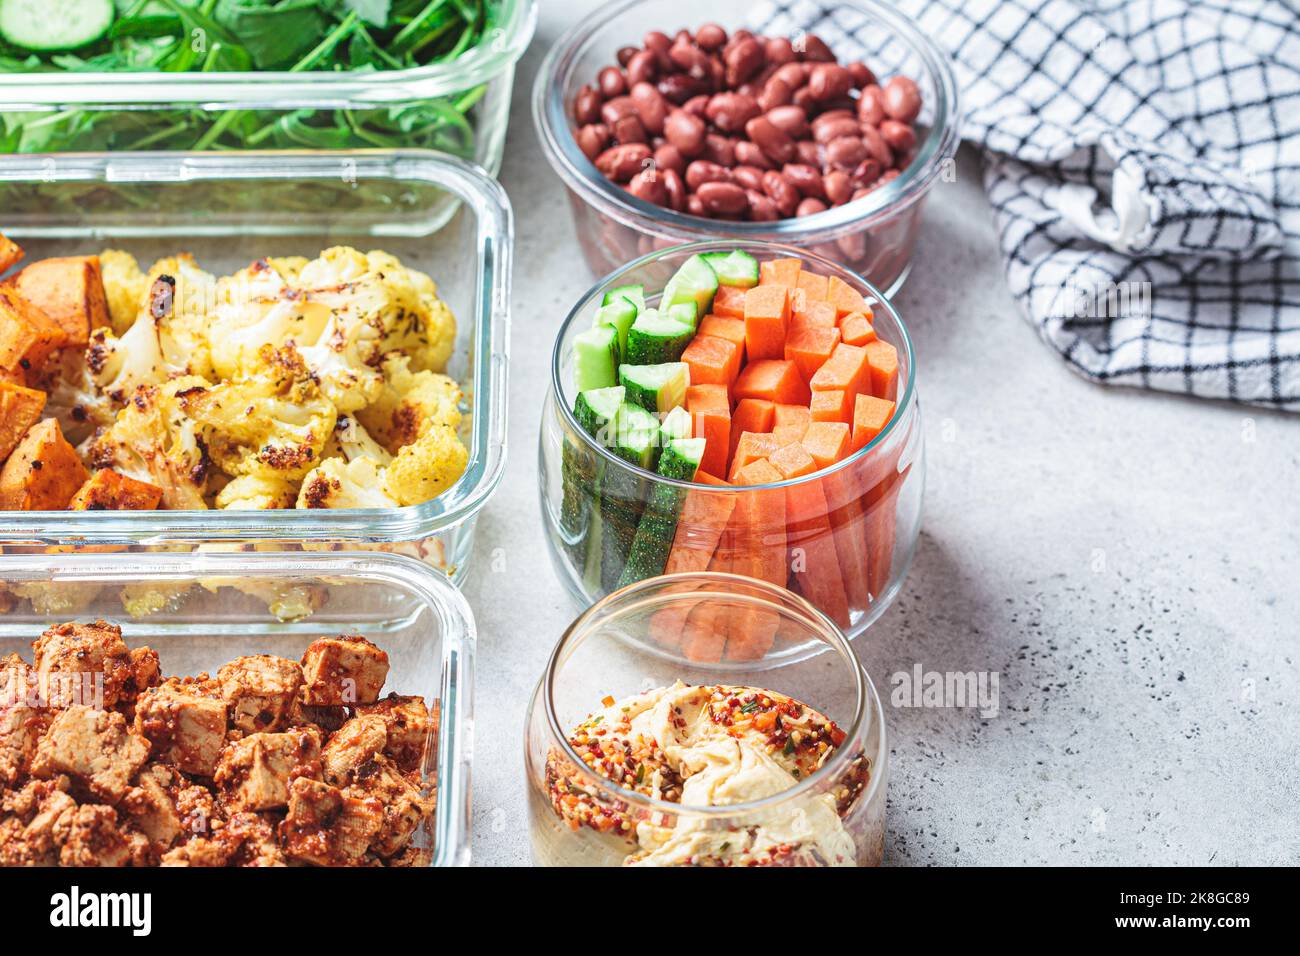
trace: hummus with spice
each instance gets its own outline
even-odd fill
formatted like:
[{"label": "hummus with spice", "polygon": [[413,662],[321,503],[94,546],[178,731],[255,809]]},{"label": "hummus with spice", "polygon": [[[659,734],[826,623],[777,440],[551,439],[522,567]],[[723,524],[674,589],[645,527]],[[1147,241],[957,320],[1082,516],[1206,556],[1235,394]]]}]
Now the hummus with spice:
[{"label": "hummus with spice", "polygon": [[[688,808],[729,806],[753,802],[785,792],[821,767],[844,741],[845,733],[826,717],[790,697],[762,689],[721,685],[690,686],[680,682],[618,701],[606,698],[603,709],[576,726],[569,742],[589,770],[627,789]],[[714,865],[809,865],[854,866],[856,861],[855,843],[841,820],[870,778],[868,758],[860,755],[837,786],[737,818],[713,819],[687,815],[677,818],[634,808],[589,781],[568,759],[553,751],[547,762],[547,787],[552,806],[571,829],[590,828],[626,842],[625,866]]]}]

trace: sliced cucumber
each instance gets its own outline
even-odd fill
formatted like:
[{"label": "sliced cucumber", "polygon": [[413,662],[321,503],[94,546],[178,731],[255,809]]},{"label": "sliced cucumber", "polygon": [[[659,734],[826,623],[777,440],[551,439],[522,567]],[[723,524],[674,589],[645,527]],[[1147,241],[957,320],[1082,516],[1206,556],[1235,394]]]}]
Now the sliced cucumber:
[{"label": "sliced cucumber", "polygon": [[603,325],[586,330],[575,337],[573,348],[575,386],[579,392],[610,387],[617,385],[616,369],[619,365],[620,354],[617,330],[613,326]]},{"label": "sliced cucumber", "polygon": [[670,279],[664,288],[659,305],[660,311],[666,311],[669,307],[682,303],[691,303],[695,305],[698,316],[707,314],[718,285],[718,278],[709,263],[699,254],[689,257]]},{"label": "sliced cucumber", "polygon": [[[627,339],[626,363],[633,365],[651,365],[678,361],[695,334],[694,327],[662,314],[658,310],[649,309],[637,316],[630,330]],[[684,309],[693,310],[693,306],[687,305]],[[678,305],[674,310],[684,308]]]},{"label": "sliced cucumber", "polygon": [[692,416],[683,406],[678,406],[670,411],[663,419],[660,429],[660,444],[665,447],[673,440],[691,437],[693,426]]},{"label": "sliced cucumber", "polygon": [[625,400],[625,388],[621,386],[614,386],[580,392],[574,406],[574,414],[580,426],[599,444],[609,448],[613,443],[611,424],[615,422],[619,409]]},{"label": "sliced cucumber", "polygon": [[704,254],[704,258],[716,274],[720,285],[731,286],[748,289],[758,284],[759,278],[759,265],[756,259],[748,253],[740,250],[736,250],[728,253],[721,252]]},{"label": "sliced cucumber", "polygon": [[645,310],[644,285],[637,284],[618,287],[608,291],[603,297],[602,305],[608,305],[622,299],[626,299],[634,305],[638,313]]},{"label": "sliced cucumber", "polygon": [[625,298],[619,298],[601,307],[594,316],[593,327],[609,326],[616,330],[621,361],[627,361],[627,343],[629,331],[640,313],[634,303]]},{"label": "sliced cucumber", "polygon": [[[681,490],[665,485],[656,485],[648,508],[640,521],[617,584],[620,587],[663,573],[671,549],[684,496]],[[688,481],[694,478],[704,454],[706,441],[702,438],[681,438],[669,441],[659,461],[658,473],[666,477]]]},{"label": "sliced cucumber", "polygon": [[10,44],[27,50],[41,52],[75,50],[103,37],[112,25],[116,12],[113,0],[0,0],[0,36]]},{"label": "sliced cucumber", "polygon": [[624,402],[617,415],[614,451],[624,460],[652,471],[656,464],[659,451],[659,435],[660,423],[657,417],[643,408],[629,402]]},{"label": "sliced cucumber", "polygon": [[683,362],[670,362],[653,365],[620,365],[618,371],[619,383],[627,389],[626,401],[630,404],[639,406],[649,412],[665,414],[685,402],[686,391],[689,385],[689,367]]}]

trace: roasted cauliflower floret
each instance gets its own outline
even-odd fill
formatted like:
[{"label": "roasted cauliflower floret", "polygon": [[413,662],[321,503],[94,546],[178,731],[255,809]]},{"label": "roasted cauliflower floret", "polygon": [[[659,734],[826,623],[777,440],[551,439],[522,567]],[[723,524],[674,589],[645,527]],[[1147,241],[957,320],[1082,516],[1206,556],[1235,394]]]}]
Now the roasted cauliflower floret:
[{"label": "roasted cauliflower floret", "polygon": [[374,331],[370,326],[359,324],[348,325],[337,316],[332,316],[315,345],[298,348],[305,362],[320,383],[321,389],[340,412],[354,412],[367,406],[378,398],[384,388],[384,379],[381,372],[367,364],[368,356],[373,355]]},{"label": "roasted cauliflower floret", "polygon": [[98,391],[120,408],[139,386],[162,384],[171,374],[182,371],[168,365],[163,353],[156,320],[147,313],[142,313],[120,338],[102,327],[91,334],[85,361],[91,380]]},{"label": "roasted cauliflower floret", "polygon": [[425,502],[441,494],[457,481],[464,472],[468,461],[468,452],[455,430],[444,425],[433,425],[417,441],[402,448],[384,471],[384,491],[402,505],[412,505]]},{"label": "roasted cauliflower floret", "polygon": [[196,395],[203,394],[210,386],[199,377],[182,377],[160,385],[148,385],[137,388],[112,425],[89,444],[88,453],[94,468],[111,468],[123,474],[155,485],[163,489],[162,505],[168,509],[207,509],[204,495],[210,464],[207,433],[208,427],[187,413],[186,404]]},{"label": "roasted cauliflower floret", "polygon": [[357,417],[374,438],[395,453],[403,446],[413,443],[435,424],[458,430],[461,420],[460,403],[463,397],[459,385],[446,375],[430,371],[411,372],[409,359],[398,352],[385,357],[383,364],[385,383],[383,390],[371,406],[357,413]]},{"label": "roasted cauliflower floret", "polygon": [[225,473],[233,476],[256,475],[289,480],[301,478],[316,466],[333,431],[336,419],[336,408],[324,398],[297,351],[290,345],[280,349],[263,346],[257,373],[186,395],[184,402],[186,412],[209,431],[209,446],[212,459]]},{"label": "roasted cauliflower floret", "polygon": [[361,508],[396,508],[401,503],[384,491],[384,472],[374,459],[362,457],[349,462],[341,458],[329,458],[307,476],[303,483],[296,503],[298,508],[356,509]]},{"label": "roasted cauliflower floret", "polygon": [[360,458],[371,458],[380,466],[385,466],[391,462],[392,456],[386,447],[375,440],[360,423],[356,418],[348,415],[340,415],[336,422],[334,437],[328,448],[326,457],[341,457],[350,462]]},{"label": "roasted cauliflower floret", "polygon": [[234,478],[216,495],[215,502],[217,508],[232,510],[269,510],[293,508],[298,494],[298,484],[288,479],[273,475],[249,474]]},{"label": "roasted cauliflower floret", "polygon": [[136,319],[149,287],[149,280],[141,270],[134,256],[121,250],[107,249],[100,254],[101,274],[109,309],[113,334],[120,336],[129,328]]}]

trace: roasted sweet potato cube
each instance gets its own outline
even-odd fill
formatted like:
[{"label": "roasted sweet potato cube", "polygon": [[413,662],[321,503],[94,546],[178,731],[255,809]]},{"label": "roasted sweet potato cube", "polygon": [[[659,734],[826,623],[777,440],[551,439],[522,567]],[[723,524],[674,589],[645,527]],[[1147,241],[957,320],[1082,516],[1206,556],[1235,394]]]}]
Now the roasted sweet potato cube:
[{"label": "roasted sweet potato cube", "polygon": [[164,490],[154,485],[123,475],[108,468],[96,472],[74,495],[68,506],[71,510],[155,510],[160,502]]},{"label": "roasted sweet potato cube", "polygon": [[52,353],[66,343],[66,335],[57,323],[36,306],[28,301],[12,286],[0,285],[0,368],[20,368],[27,372],[40,369]]},{"label": "roasted sweet potato cube", "polygon": [[45,406],[46,393],[0,380],[0,463],[7,458],[30,428],[39,420]]},{"label": "roasted sweet potato cube", "polygon": [[4,272],[20,261],[24,254],[22,249],[15,243],[0,233],[0,272]]},{"label": "roasted sweet potato cube", "polygon": [[90,330],[111,324],[99,258],[95,255],[45,259],[28,265],[13,278],[13,285],[22,296],[42,311],[63,330],[69,347],[83,348],[87,347]]},{"label": "roasted sweet potato cube", "polygon": [[57,419],[44,420],[29,428],[0,471],[0,510],[22,510],[26,511],[59,510],[67,506],[74,495],[89,478],[89,474],[72,446],[64,439]]},{"label": "roasted sweet potato cube", "polygon": [[354,635],[345,635],[335,638],[320,638],[313,642],[304,653],[302,661],[305,682],[304,703],[311,705],[329,705],[371,703],[376,701],[386,679],[389,664],[387,653],[363,637]]}]

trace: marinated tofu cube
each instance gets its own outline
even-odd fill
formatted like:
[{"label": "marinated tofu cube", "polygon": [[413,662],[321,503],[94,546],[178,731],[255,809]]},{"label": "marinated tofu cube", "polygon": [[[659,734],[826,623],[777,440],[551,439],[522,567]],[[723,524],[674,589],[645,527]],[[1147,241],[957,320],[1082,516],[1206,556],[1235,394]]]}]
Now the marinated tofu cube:
[{"label": "marinated tofu cube", "polygon": [[275,828],[263,815],[252,812],[240,812],[232,815],[226,823],[217,833],[216,839],[226,845],[229,851],[226,865],[245,867],[287,867],[287,859],[277,841]]},{"label": "marinated tofu cube", "polygon": [[68,504],[69,510],[156,510],[161,500],[164,490],[155,485],[122,475],[110,469],[101,469],[82,485]]},{"label": "marinated tofu cube", "polygon": [[384,720],[387,736],[384,752],[394,760],[403,772],[420,769],[427,741],[432,748],[437,731],[437,723],[420,696],[406,696],[390,693],[387,697],[372,704],[357,705],[356,711],[359,716],[377,716]]},{"label": "marinated tofu cube", "polygon": [[364,860],[372,842],[379,836],[385,824],[384,809],[378,799],[360,794],[346,792],[321,781],[298,778],[291,784],[288,812],[280,830],[286,853],[293,859],[322,866],[359,864]]},{"label": "marinated tofu cube", "polygon": [[221,788],[223,805],[230,811],[262,811],[287,807],[290,779],[300,776],[318,777],[321,746],[319,732],[312,728],[296,728],[285,733],[257,733],[230,743],[223,752],[214,775],[214,782]]},{"label": "marinated tofu cube", "polygon": [[125,795],[132,779],[148,759],[150,744],[141,737],[129,732],[124,716],[115,712],[98,710],[82,705],[74,705],[58,713],[39,742],[32,763],[32,775],[47,779],[58,774],[66,774],[79,780],[95,795],[111,804],[117,804]]},{"label": "marinated tofu cube", "polygon": [[233,726],[247,733],[278,731],[288,726],[295,701],[302,683],[302,670],[297,662],[271,655],[256,655],[237,658],[221,667],[216,676],[222,695],[230,705],[230,718]]},{"label": "marinated tofu cube", "polygon": [[33,705],[39,702],[35,693],[34,672],[18,654],[12,654],[0,660],[0,788],[16,787],[20,778],[28,774],[37,743],[48,726],[50,715],[47,710]]},{"label": "marinated tofu cube", "polygon": [[132,848],[124,832],[119,828],[117,812],[110,806],[88,804],[80,806],[67,817],[67,833],[60,851],[60,865],[67,867],[117,867],[129,865],[132,858]]},{"label": "marinated tofu cube", "polygon": [[159,865],[163,867],[225,867],[229,858],[230,852],[226,845],[215,840],[202,837],[195,837],[163,854]]},{"label": "marinated tofu cube", "polygon": [[345,635],[334,638],[321,638],[313,642],[304,653],[302,661],[305,683],[304,702],[309,705],[332,705],[370,703],[375,701],[386,679],[389,665],[387,654],[364,637]]},{"label": "marinated tofu cube", "polygon": [[348,708],[341,706],[315,706],[304,704],[301,692],[295,701],[290,714],[290,725],[314,724],[327,734],[337,731],[350,719]]},{"label": "marinated tofu cube", "polygon": [[31,263],[13,277],[12,282],[18,293],[42,311],[62,329],[68,347],[84,349],[87,345],[90,330],[110,324],[108,305],[98,256],[84,256],[51,258]]},{"label": "marinated tofu cube", "polygon": [[76,451],[64,438],[57,419],[47,418],[29,428],[0,470],[0,510],[43,511],[64,509],[89,475]]},{"label": "marinated tofu cube", "polygon": [[71,815],[76,809],[76,803],[65,791],[71,782],[65,775],[49,781],[30,780],[21,790],[12,792],[4,803],[4,817],[0,824],[0,866],[58,866],[58,850],[66,835]]},{"label": "marinated tofu cube", "polygon": [[203,677],[199,679],[170,679],[140,695],[135,706],[135,731],[152,743],[155,758],[173,763],[184,772],[203,777],[212,777],[225,744],[228,703],[220,696],[216,683]]},{"label": "marinated tofu cube", "polygon": [[51,706],[62,706],[68,703],[92,704],[113,707],[129,695],[135,674],[131,653],[122,638],[121,629],[100,619],[91,624],[61,624],[49,629],[33,643],[37,679],[45,701]]},{"label": "marinated tofu cube", "polygon": [[335,786],[343,786],[350,782],[357,768],[376,755],[384,752],[388,739],[386,723],[381,717],[372,715],[353,718],[329,738],[322,751],[322,766],[324,779]]},{"label": "marinated tofu cube", "polygon": [[403,774],[389,757],[378,755],[356,770],[353,784],[345,789],[345,794],[377,798],[384,808],[384,825],[379,835],[371,844],[371,849],[382,857],[392,856],[407,846],[422,823],[434,810],[434,797],[423,793],[421,787],[408,776]]},{"label": "marinated tofu cube", "polygon": [[151,842],[153,850],[160,853],[170,847],[183,830],[171,793],[180,781],[177,775],[168,767],[156,764],[147,767],[140,773],[135,787],[131,788],[123,799],[120,806],[134,824]]}]

